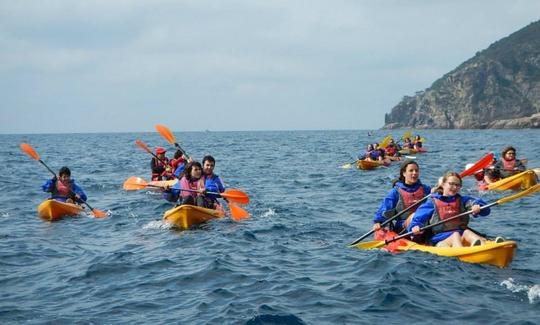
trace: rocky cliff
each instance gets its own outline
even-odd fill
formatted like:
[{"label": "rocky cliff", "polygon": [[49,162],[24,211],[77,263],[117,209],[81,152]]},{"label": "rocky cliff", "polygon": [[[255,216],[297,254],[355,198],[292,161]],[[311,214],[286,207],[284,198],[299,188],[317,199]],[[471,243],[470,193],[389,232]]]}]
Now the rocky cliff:
[{"label": "rocky cliff", "polygon": [[399,104],[392,109],[391,113],[385,115],[385,129],[409,127],[418,128],[540,128],[540,20],[496,42],[438,80],[429,88],[412,96],[405,96]]}]

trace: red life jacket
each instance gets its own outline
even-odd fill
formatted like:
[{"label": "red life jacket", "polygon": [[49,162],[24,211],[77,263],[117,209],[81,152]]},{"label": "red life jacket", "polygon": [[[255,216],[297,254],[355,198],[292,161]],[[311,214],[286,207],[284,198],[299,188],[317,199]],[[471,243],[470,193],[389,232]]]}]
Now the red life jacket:
[{"label": "red life jacket", "polygon": [[394,147],[396,146],[390,146],[386,148],[385,147],[385,151],[386,155],[391,156],[395,156],[395,155],[397,152],[396,148]]},{"label": "red life jacket", "polygon": [[57,180],[55,186],[55,190],[53,194],[54,197],[64,198],[68,198],[70,197],[71,189],[71,183],[67,186],[63,184],[60,180]]},{"label": "red life jacket", "polygon": [[[399,194],[399,198],[395,209],[397,213],[406,209],[410,206],[416,203],[420,200],[427,195],[424,190],[424,186],[419,186],[417,190],[413,192],[409,192],[401,188],[396,187]],[[404,220],[412,213],[413,213],[417,210],[418,206],[411,209],[408,214],[403,214],[400,218]]]},{"label": "red life jacket", "polygon": [[[461,196],[457,195],[455,201],[451,202],[445,202],[439,199],[435,198],[430,198],[434,204],[435,210],[431,218],[429,223],[433,224],[446,219],[450,218],[466,211],[466,209],[462,202]],[[439,225],[431,228],[434,234],[448,231],[462,229],[460,230],[466,229],[469,221],[469,215],[466,215],[459,218],[444,223]]]},{"label": "red life jacket", "polygon": [[[169,164],[169,161],[167,157],[162,158],[164,159],[159,160],[155,158],[153,158],[155,162],[155,167],[163,167],[165,170]],[[169,174],[166,170],[161,173],[157,173],[152,171],[152,179],[153,181],[158,180],[162,180],[162,176],[167,179],[170,173]]]},{"label": "red life jacket", "polygon": [[516,160],[514,159],[509,161],[503,158],[502,160],[503,168],[505,171],[512,172],[515,170],[516,162]]}]

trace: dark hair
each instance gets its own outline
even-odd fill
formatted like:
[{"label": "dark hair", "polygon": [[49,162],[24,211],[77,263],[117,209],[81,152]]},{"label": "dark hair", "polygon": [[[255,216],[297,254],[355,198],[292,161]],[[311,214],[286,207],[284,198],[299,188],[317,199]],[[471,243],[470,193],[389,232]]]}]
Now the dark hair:
[{"label": "dark hair", "polygon": [[514,152],[515,153],[516,153],[516,149],[512,146],[507,146],[509,147],[504,148],[502,152],[502,156],[500,157],[504,158],[505,154],[509,151],[513,150]]},{"label": "dark hair", "polygon": [[206,155],[206,157],[205,155],[202,161],[203,166],[205,162],[208,161],[214,164],[215,166],[215,161],[214,157],[210,155]]},{"label": "dark hair", "polygon": [[198,161],[194,161],[192,162],[187,164],[184,170],[183,170],[180,178],[182,178],[184,176],[189,180],[191,181],[193,179],[192,174],[192,170],[194,166],[195,166],[199,167],[202,171],[202,167],[201,165]]},{"label": "dark hair", "polygon": [[58,171],[59,176],[65,175],[67,176],[71,176],[71,172],[69,168],[65,166],[64,166],[60,168],[59,173]]},{"label": "dark hair", "polygon": [[183,154],[181,150],[177,150],[174,155],[174,159],[178,159],[178,158],[182,157]]},{"label": "dark hair", "polygon": [[407,159],[400,165],[399,177],[393,181],[393,187],[398,182],[405,184],[405,177],[402,175],[404,174],[406,170],[408,165],[412,164],[416,165],[419,170],[419,166],[417,162],[413,160]]}]

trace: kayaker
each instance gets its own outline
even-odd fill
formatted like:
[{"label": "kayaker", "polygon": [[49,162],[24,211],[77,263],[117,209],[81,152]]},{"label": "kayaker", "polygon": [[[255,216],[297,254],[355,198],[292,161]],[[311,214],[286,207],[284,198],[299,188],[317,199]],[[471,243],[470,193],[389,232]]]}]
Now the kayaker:
[{"label": "kayaker", "polygon": [[174,155],[174,158],[170,160],[170,163],[173,175],[177,178],[179,178],[187,163],[191,161],[191,157],[189,160],[185,158],[182,151],[181,150],[177,150]]},{"label": "kayaker", "polygon": [[[208,155],[203,158],[203,162],[202,166],[203,168],[203,173],[205,180],[205,188],[207,192],[212,192],[221,193],[225,191],[223,183],[218,175],[214,173],[215,163],[215,158],[210,155]],[[210,194],[206,193],[205,198],[207,207],[213,209],[219,204],[217,200],[220,196],[214,194]]]},{"label": "kayaker", "polygon": [[483,191],[487,191],[488,189],[488,185],[497,181],[501,179],[500,173],[498,169],[493,166],[487,166],[489,167],[485,168],[481,174],[484,177],[477,183],[478,190]]},{"label": "kayaker", "polygon": [[414,150],[421,151],[422,145],[423,145],[422,142],[420,135],[416,135],[411,142],[412,146]]},{"label": "kayaker", "polygon": [[508,146],[502,151],[501,155],[501,159],[495,164],[495,168],[499,170],[502,178],[505,178],[526,170],[526,160],[520,160],[516,159],[516,150],[513,146]]},{"label": "kayaker", "polygon": [[151,163],[152,177],[152,181],[158,181],[165,180],[173,178],[172,175],[172,171],[171,167],[169,163],[169,159],[165,156],[166,150],[162,147],[156,147],[155,152],[156,157],[152,157]]},{"label": "kayaker", "polygon": [[[414,204],[429,194],[432,190],[429,186],[422,184],[419,178],[420,174],[419,164],[412,160],[406,160],[401,165],[399,178],[393,183],[393,187],[384,199],[379,208],[373,220],[374,224],[373,229],[378,231],[381,227],[381,223]],[[399,217],[390,228],[396,232],[400,232],[410,221],[409,216],[415,212],[416,208],[413,208],[408,212]]]},{"label": "kayaker", "polygon": [[371,157],[372,153],[374,156],[375,152],[373,150],[373,145],[371,144],[370,143],[367,147],[366,151],[360,152],[358,156],[358,160],[364,160],[370,157],[370,160],[375,158],[373,157],[375,156]]},{"label": "kayaker", "polygon": [[[191,205],[196,205],[202,207],[206,207],[206,201],[204,197],[206,191],[205,188],[205,179],[202,175],[202,167],[200,163],[196,161],[187,164],[183,172],[180,181],[171,188],[166,188],[164,192],[164,198],[172,202],[176,202],[180,199],[182,205],[186,204]],[[183,190],[191,190],[189,191],[181,191]]]},{"label": "kayaker", "polygon": [[76,203],[81,204],[87,201],[87,197],[82,188],[78,186],[75,182],[75,180],[70,178],[71,172],[68,167],[65,166],[59,169],[58,175],[58,179],[56,176],[49,180],[45,182],[42,186],[43,191],[52,193],[50,198],[58,201],[71,203],[75,202]]},{"label": "kayaker", "polygon": [[[482,206],[487,204],[483,200],[468,196],[462,196],[459,194],[462,184],[461,176],[454,172],[447,172],[443,177],[435,193],[424,203],[417,209],[411,222],[408,226],[408,230],[416,234],[420,234],[420,228],[428,224],[432,224],[442,220],[447,219],[469,210],[472,210],[473,217],[482,216],[487,216],[490,212],[489,208],[481,209]],[[431,234],[427,234],[432,245],[440,247],[463,247],[464,242],[469,242],[471,247],[481,245],[487,240],[478,235],[471,230],[467,228],[469,221],[469,214],[458,219],[453,220],[434,227],[430,229]]]}]

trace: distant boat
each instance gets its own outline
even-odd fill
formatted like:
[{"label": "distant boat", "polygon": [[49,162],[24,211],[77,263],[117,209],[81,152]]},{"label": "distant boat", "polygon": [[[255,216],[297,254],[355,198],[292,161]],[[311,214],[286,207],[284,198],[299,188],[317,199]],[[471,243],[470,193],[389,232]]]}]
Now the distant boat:
[{"label": "distant boat", "polygon": [[373,136],[373,133],[370,131],[369,130],[367,135],[369,136]]}]

